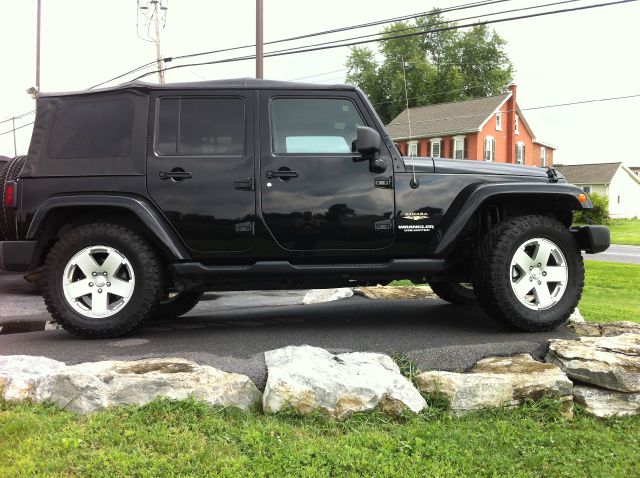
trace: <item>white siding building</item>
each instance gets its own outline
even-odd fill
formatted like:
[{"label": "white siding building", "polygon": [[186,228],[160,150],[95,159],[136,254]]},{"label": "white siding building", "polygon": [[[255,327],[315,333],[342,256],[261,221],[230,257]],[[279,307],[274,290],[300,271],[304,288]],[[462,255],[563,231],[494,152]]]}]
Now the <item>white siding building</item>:
[{"label": "white siding building", "polygon": [[621,162],[615,163],[606,163],[571,165],[554,165],[554,168],[564,175],[567,181],[581,187],[587,194],[594,193],[608,197],[609,203],[609,215],[613,218],[629,218],[640,217],[640,177]]}]

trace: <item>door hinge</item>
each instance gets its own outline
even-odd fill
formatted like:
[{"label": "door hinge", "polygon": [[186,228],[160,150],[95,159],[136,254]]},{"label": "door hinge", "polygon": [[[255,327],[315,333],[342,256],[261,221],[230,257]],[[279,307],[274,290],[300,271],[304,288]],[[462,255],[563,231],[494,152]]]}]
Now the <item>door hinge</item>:
[{"label": "door hinge", "polygon": [[376,231],[380,232],[391,231],[393,230],[393,220],[385,220],[381,221],[377,221],[374,226]]},{"label": "door hinge", "polygon": [[393,178],[390,176],[379,176],[374,179],[374,183],[375,187],[382,188],[392,188],[393,186]]},{"label": "door hinge", "polygon": [[242,179],[234,181],[234,185],[235,189],[240,190],[244,190],[253,191],[254,189],[254,183],[253,178],[244,178],[246,179]]},{"label": "door hinge", "polygon": [[253,233],[254,229],[254,222],[250,221],[247,222],[239,223],[235,225],[235,232],[238,233]]}]

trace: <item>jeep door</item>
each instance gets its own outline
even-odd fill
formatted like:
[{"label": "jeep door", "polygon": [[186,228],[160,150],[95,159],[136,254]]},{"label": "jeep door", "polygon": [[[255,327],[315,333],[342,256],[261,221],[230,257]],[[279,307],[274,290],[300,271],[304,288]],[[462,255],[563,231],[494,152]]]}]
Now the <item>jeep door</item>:
[{"label": "jeep door", "polygon": [[168,219],[190,249],[202,253],[247,250],[254,243],[255,196],[254,180],[253,113],[253,92],[244,90],[230,91],[217,90],[197,93],[188,90],[184,92],[158,92],[151,96],[147,175],[147,186],[151,197],[163,211]]},{"label": "jeep door", "polygon": [[374,126],[374,121],[355,92],[345,91],[319,92],[303,91],[285,95],[282,91],[260,91],[260,177],[261,211],[266,226],[279,245],[287,250],[320,251],[319,255],[330,255],[333,250],[359,250],[360,255],[374,253],[390,244],[394,236],[393,224],[394,196],[392,188],[393,168],[390,154],[383,144],[380,156],[388,166],[384,172],[371,170],[370,162],[355,151],[357,126]]}]

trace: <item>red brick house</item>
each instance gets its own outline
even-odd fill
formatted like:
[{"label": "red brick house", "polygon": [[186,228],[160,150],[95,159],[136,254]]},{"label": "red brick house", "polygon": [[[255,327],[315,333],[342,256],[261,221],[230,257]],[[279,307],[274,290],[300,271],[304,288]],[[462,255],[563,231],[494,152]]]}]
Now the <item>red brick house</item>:
[{"label": "red brick house", "polygon": [[537,140],[531,128],[518,106],[516,100],[517,89],[515,84],[511,84],[507,93],[484,98],[405,109],[387,127],[391,136],[405,156],[423,156],[490,161],[543,167],[552,165],[555,147]]}]

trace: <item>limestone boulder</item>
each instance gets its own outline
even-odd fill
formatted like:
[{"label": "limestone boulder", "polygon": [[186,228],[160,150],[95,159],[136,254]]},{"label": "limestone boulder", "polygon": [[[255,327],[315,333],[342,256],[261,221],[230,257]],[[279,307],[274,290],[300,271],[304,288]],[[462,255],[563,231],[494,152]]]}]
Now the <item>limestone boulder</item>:
[{"label": "limestone boulder", "polygon": [[27,400],[35,402],[41,402],[49,399],[55,374],[66,367],[65,363],[39,356],[11,355],[12,356],[0,356],[0,396],[8,401],[20,401]]},{"label": "limestone boulder", "polygon": [[305,295],[302,302],[306,305],[321,303],[345,299],[353,296],[354,294],[352,288],[333,288],[331,289],[313,289],[308,291]]},{"label": "limestone boulder", "polygon": [[560,369],[552,364],[538,362],[528,354],[519,354],[508,357],[492,357],[483,359],[476,363],[469,373],[459,373],[435,371],[424,372],[416,377],[416,383],[420,391],[431,394],[441,394],[449,401],[452,412],[459,414],[485,408],[514,407],[528,400],[538,400],[544,397],[550,397],[558,400],[566,417],[572,416],[572,383]]},{"label": "limestone boulder", "polygon": [[554,339],[550,341],[550,348],[546,360],[558,366],[572,379],[604,388],[624,392],[640,392],[640,334],[623,334],[616,336],[588,337],[580,337],[578,341]]},{"label": "limestone boulder", "polygon": [[355,289],[355,294],[371,299],[395,299],[399,300],[406,299],[438,299],[437,295],[433,292],[431,288],[427,286],[382,286],[378,285],[373,287],[359,287]]},{"label": "limestone boulder", "polygon": [[265,359],[268,371],[268,376],[263,397],[263,407],[266,412],[276,412],[286,409],[294,409],[301,413],[320,411],[333,418],[343,419],[356,412],[378,409],[394,414],[398,414],[407,411],[418,412],[426,408],[426,402],[408,379],[401,375],[398,367],[392,359],[384,354],[359,352],[339,354],[335,355],[324,349],[310,346],[289,346],[283,348],[266,352]]},{"label": "limestone boulder", "polygon": [[235,407],[246,410],[259,401],[261,396],[260,392],[250,379],[243,375],[224,372],[209,366],[199,365],[194,362],[179,358],[164,358],[133,361],[106,361],[80,364],[68,367],[57,374],[51,389],[51,401],[62,408],[84,414],[117,405],[132,404],[143,405],[157,398],[162,397],[179,400],[191,397],[214,405]]},{"label": "limestone boulder", "polygon": [[602,336],[608,337],[612,336],[616,336],[629,333],[640,334],[640,324],[635,322],[627,321],[619,321],[617,322],[602,323],[586,322],[570,322],[566,325],[570,328],[579,336],[595,337]]},{"label": "limestone boulder", "polygon": [[618,392],[595,387],[585,386],[580,385],[574,387],[574,400],[578,403],[585,407],[586,411],[598,417],[629,416],[640,414],[640,393],[630,393]]}]

